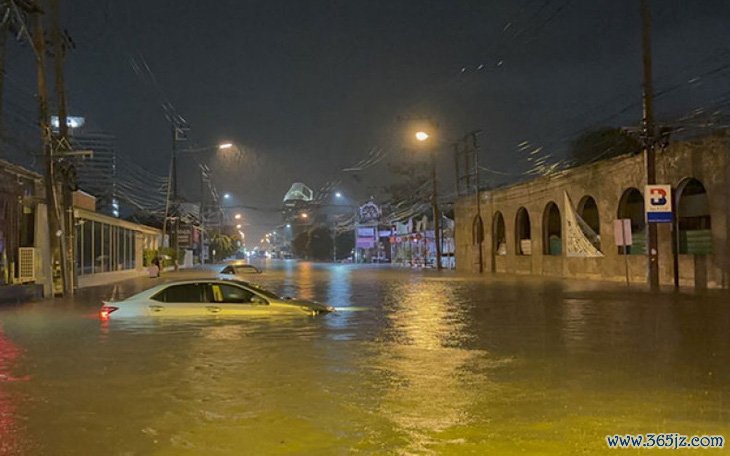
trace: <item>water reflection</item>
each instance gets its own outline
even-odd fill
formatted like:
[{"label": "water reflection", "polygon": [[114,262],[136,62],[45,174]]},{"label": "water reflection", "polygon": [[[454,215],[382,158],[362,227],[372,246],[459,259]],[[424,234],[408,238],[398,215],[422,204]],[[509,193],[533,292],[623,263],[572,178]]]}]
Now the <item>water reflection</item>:
[{"label": "water reflection", "polygon": [[433,282],[425,283],[417,279],[410,283],[401,285],[394,293],[387,316],[391,324],[373,362],[374,368],[388,379],[385,392],[379,400],[379,412],[396,426],[397,431],[406,435],[408,444],[405,453],[425,454],[436,441],[435,436],[453,426],[467,426],[472,419],[471,410],[480,395],[493,386],[488,377],[488,368],[492,361],[486,351],[465,349],[461,344],[469,335],[464,332],[465,325],[463,308],[457,304],[453,288],[450,284]]},{"label": "water reflection", "polygon": [[23,447],[23,429],[17,419],[17,396],[12,395],[8,383],[29,380],[29,376],[16,377],[13,372],[21,354],[21,349],[12,342],[5,334],[2,322],[0,322],[0,454],[20,454]]}]

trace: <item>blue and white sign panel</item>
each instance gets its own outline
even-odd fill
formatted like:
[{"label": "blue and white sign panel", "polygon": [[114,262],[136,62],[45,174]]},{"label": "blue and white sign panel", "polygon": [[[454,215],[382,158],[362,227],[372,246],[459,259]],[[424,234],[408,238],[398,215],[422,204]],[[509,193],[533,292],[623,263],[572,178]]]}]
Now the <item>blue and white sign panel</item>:
[{"label": "blue and white sign panel", "polygon": [[645,188],[645,197],[646,219],[648,223],[668,223],[672,222],[672,206],[671,185],[647,185]]}]

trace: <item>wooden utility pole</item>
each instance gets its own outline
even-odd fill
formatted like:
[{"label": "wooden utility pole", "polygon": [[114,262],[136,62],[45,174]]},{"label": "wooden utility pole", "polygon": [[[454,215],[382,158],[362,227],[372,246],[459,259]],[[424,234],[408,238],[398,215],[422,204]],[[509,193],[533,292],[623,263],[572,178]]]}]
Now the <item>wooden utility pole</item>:
[{"label": "wooden utility pole", "polygon": [[[645,153],[646,185],[656,184],[656,171],[655,138],[653,112],[652,60],[651,47],[651,21],[649,5],[649,0],[641,0],[642,36],[643,71],[643,130]],[[656,223],[648,223],[647,235],[648,255],[648,281],[652,290],[659,290],[659,276],[657,227]]]},{"label": "wooden utility pole", "polygon": [[[59,0],[50,0],[50,8],[52,24],[51,39],[54,49],[55,88],[58,114],[59,130],[56,143],[57,152],[61,153],[70,151],[70,145],[68,133],[64,71],[65,48],[61,32]],[[63,169],[57,168],[62,189],[62,197],[61,212],[65,215],[62,223],[64,234],[62,245],[64,292],[73,295],[75,279],[74,242],[73,234],[74,230],[73,204],[71,191],[68,172],[73,165],[65,162]]]},{"label": "wooden utility pole", "polygon": [[432,152],[432,206],[434,222],[434,235],[436,259],[436,269],[440,271],[442,268],[441,250],[440,213],[438,206],[437,179],[436,174],[436,153],[434,149]]},{"label": "wooden utility pole", "polygon": [[47,216],[49,228],[49,237],[54,294],[57,292],[55,284],[57,280],[63,281],[63,265],[61,259],[60,238],[59,234],[63,234],[60,228],[61,224],[61,218],[58,213],[59,205],[56,187],[55,159],[54,154],[48,106],[48,97],[45,70],[45,38],[40,9],[31,10],[33,21],[33,47],[35,52],[39,109],[39,123],[41,134],[42,144],[45,160],[45,185],[47,209]]}]

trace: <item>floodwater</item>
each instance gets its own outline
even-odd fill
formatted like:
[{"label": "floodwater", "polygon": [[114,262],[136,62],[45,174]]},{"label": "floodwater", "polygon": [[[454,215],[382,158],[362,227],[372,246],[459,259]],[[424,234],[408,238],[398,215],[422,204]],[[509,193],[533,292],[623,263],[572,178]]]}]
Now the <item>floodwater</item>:
[{"label": "floodwater", "polygon": [[[94,315],[101,298],[138,292],[154,282],[146,278],[82,291],[76,298],[0,307],[0,454],[56,455],[87,454],[127,455],[404,454],[633,454],[634,450],[608,450],[605,435],[674,432],[689,435],[720,434],[730,439],[730,301],[727,294],[651,294],[614,285],[508,277],[476,278],[449,272],[420,272],[381,266],[321,265],[289,261],[269,264],[256,281],[284,294],[325,301],[339,308],[336,314],[281,318],[111,321],[102,324]],[[671,454],[713,453],[724,450],[679,450]]]}]

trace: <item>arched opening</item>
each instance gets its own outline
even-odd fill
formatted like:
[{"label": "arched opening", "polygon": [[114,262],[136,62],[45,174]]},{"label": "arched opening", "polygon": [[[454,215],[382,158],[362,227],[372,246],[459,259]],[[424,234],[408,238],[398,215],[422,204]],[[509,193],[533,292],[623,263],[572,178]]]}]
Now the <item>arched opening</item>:
[{"label": "arched opening", "polygon": [[585,195],[580,201],[578,205],[577,210],[579,217],[582,218],[587,226],[592,232],[586,233],[586,235],[596,249],[600,251],[601,250],[600,229],[600,222],[599,211],[595,199],[589,195]]},{"label": "arched opening", "polygon": [[504,219],[500,211],[495,213],[493,223],[493,248],[496,255],[507,255],[505,226]]},{"label": "arched opening", "polygon": [[708,196],[704,186],[699,180],[692,178],[683,182],[678,188],[677,218],[679,237],[679,254],[707,255],[712,254],[711,220]]},{"label": "arched opening", "polygon": [[562,228],[560,212],[558,206],[553,202],[549,202],[546,207],[543,216],[543,252],[545,255],[558,256],[562,255]]},{"label": "arched opening", "polygon": [[629,188],[624,191],[620,200],[617,215],[618,219],[630,219],[631,231],[631,245],[626,247],[618,246],[618,253],[622,255],[623,253],[641,255],[646,254],[646,230],[644,200],[642,193],[637,188]]},{"label": "arched opening", "polygon": [[516,235],[516,251],[518,255],[531,255],[532,251],[531,236],[531,225],[528,211],[524,207],[520,207],[517,212],[515,225]]},{"label": "arched opening", "polygon": [[484,230],[483,223],[482,219],[480,215],[476,215],[473,220],[472,229],[472,242],[474,245],[481,244],[484,239]]}]

